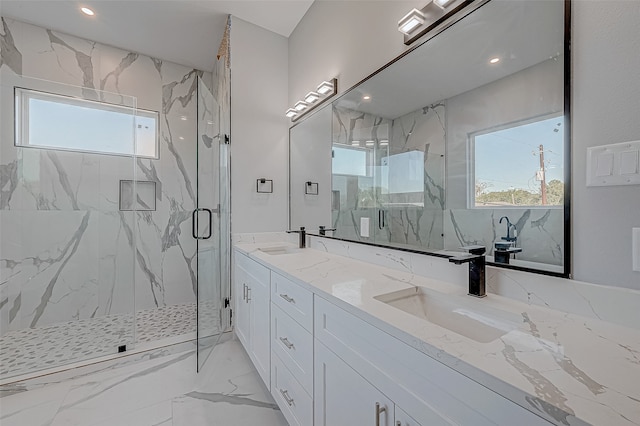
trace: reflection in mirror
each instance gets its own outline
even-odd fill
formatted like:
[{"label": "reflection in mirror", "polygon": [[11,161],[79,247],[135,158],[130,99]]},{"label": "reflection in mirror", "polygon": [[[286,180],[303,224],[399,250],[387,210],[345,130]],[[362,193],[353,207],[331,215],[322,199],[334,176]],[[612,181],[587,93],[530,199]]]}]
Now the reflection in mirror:
[{"label": "reflection in mirror", "polygon": [[[567,166],[569,133],[565,103],[567,87],[565,80],[565,2],[561,0],[541,1],[510,1],[492,0],[447,29],[349,91],[332,104],[330,133],[315,134],[317,144],[332,145],[332,195],[319,207],[326,214],[329,210],[335,237],[427,252],[451,251],[463,246],[480,244],[487,247],[488,261],[563,275],[568,275],[568,242],[564,239],[568,206],[567,193],[569,171]],[[317,157],[306,156],[291,164],[292,186],[297,167],[317,167]],[[291,226],[310,224],[291,201]],[[291,132],[292,160],[296,131],[295,127]]]}]

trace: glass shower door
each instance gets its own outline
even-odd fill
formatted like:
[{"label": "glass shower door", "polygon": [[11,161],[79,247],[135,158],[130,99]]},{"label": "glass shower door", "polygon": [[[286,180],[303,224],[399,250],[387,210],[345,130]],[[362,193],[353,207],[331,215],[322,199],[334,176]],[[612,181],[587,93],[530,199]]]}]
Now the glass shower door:
[{"label": "glass shower door", "polygon": [[203,80],[199,77],[198,86],[197,196],[197,207],[193,213],[193,235],[197,240],[197,335],[198,371],[202,368],[212,350],[227,327],[228,296],[223,285],[225,274],[227,250],[227,213],[224,201],[228,193],[227,188],[228,182],[226,174],[227,168],[221,166],[227,158],[221,126],[220,106]]}]

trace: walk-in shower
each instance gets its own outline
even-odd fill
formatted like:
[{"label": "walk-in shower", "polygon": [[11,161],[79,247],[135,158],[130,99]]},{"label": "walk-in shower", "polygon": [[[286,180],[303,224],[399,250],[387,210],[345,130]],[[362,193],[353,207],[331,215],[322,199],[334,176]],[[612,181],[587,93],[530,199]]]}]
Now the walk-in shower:
[{"label": "walk-in shower", "polygon": [[[231,322],[225,300],[229,298],[229,175],[227,85],[229,70],[222,65],[211,74],[93,43],[88,55],[82,52],[89,42],[15,21],[5,20],[19,56],[3,57],[0,79],[0,384],[81,363],[198,339],[199,364],[205,361],[208,351]],[[46,38],[50,51],[36,46]]]}]

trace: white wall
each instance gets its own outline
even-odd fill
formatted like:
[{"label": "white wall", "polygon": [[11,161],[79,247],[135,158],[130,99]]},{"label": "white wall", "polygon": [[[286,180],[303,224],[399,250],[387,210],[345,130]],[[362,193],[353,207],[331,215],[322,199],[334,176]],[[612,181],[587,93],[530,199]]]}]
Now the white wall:
[{"label": "white wall", "polygon": [[[585,188],[585,167],[586,147],[640,139],[640,59],[640,1],[613,1],[573,0],[573,200],[573,263],[574,277],[583,281],[640,289],[640,273],[631,271],[631,228],[640,226],[640,190],[639,186],[598,188]],[[321,80],[335,76],[340,78],[339,91],[344,91],[405,50],[401,35],[397,30],[397,21],[413,7],[421,7],[425,2],[367,1],[320,1],[314,3],[291,36],[289,42],[289,102],[299,98]]]},{"label": "white wall", "polygon": [[[232,22],[231,43],[232,72],[231,83],[232,100],[231,104],[232,212],[232,229],[233,233],[280,231],[288,228],[288,119],[283,115],[287,108],[287,72],[288,54],[287,39],[274,33],[234,17]],[[256,194],[256,180],[262,177],[273,180],[273,194]]]},{"label": "white wall", "polygon": [[403,36],[397,29],[397,21],[413,8],[421,8],[426,4],[426,0],[398,1],[325,1],[319,0],[314,3],[289,38],[289,103],[293,104],[307,93],[315,88],[321,81],[335,77],[339,79],[339,93],[348,89],[404,51],[407,47],[403,44]]},{"label": "white wall", "polygon": [[631,227],[640,227],[640,185],[586,188],[586,151],[588,147],[640,139],[640,14],[640,1],[591,1],[583,0],[574,3],[573,16],[573,181],[573,259],[574,277],[579,280],[605,284],[617,285],[640,289],[640,272],[632,272],[631,245]]}]

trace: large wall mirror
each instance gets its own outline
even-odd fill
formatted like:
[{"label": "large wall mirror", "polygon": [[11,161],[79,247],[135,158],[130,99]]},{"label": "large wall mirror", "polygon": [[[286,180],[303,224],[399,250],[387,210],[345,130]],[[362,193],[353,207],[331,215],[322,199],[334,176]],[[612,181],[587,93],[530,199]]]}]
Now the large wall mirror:
[{"label": "large wall mirror", "polygon": [[462,246],[479,244],[487,247],[488,263],[560,276],[569,276],[569,150],[570,146],[568,48],[569,3],[562,0],[491,0],[432,38],[363,81],[333,102],[293,126],[290,132],[290,227],[305,226],[311,231],[323,226],[335,229],[330,237],[444,255]]}]

